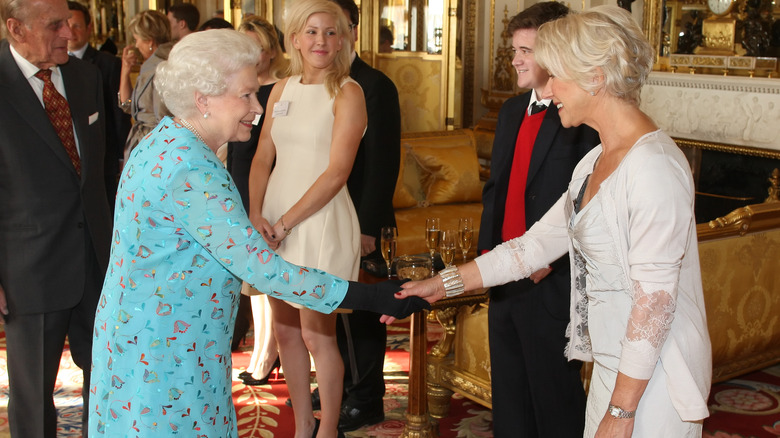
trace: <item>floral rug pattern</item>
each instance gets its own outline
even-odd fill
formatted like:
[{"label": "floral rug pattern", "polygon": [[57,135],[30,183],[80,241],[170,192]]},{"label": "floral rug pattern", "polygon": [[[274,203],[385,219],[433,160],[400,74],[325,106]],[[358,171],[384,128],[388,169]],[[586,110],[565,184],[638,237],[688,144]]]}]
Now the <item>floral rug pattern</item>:
[{"label": "floral rug pattern", "polygon": [[[709,404],[711,415],[704,423],[703,438],[780,438],[780,364],[732,380],[714,385],[710,395]],[[250,360],[252,341],[250,337],[241,350],[233,353],[234,380],[232,389],[238,420],[239,436],[243,438],[257,437],[268,438],[291,436],[293,430],[292,409],[284,404],[289,395],[282,376],[262,386],[245,386],[237,377]],[[404,429],[408,381],[408,326],[390,326],[388,333],[388,347],[385,363],[387,389],[384,399],[385,421],[345,434],[350,438],[398,438]],[[63,354],[54,396],[59,415],[57,438],[73,438],[81,436],[81,371],[72,361],[67,349]],[[439,421],[439,437],[444,438],[492,438],[492,416],[491,411],[455,393],[452,399],[450,415]],[[0,332],[0,438],[9,437],[7,412],[8,380],[5,363],[6,358],[4,333]],[[438,336],[436,330],[432,330],[431,342]]]}]

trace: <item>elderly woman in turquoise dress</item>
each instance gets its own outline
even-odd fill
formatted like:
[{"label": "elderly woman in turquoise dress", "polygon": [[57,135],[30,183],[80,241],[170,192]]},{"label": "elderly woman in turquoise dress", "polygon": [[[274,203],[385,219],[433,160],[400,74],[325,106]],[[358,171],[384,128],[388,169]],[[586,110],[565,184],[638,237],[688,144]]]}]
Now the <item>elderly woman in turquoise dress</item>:
[{"label": "elderly woman in turquoise dress", "polygon": [[258,86],[255,69],[260,51],[251,38],[236,31],[220,29],[196,33],[183,38],[157,70],[155,85],[175,118],[166,117],[139,144],[124,167],[117,198],[111,257],[95,319],[90,406],[86,406],[91,437],[170,436],[225,438],[238,436],[232,399],[230,344],[242,279],[265,293],[328,314],[338,307],[390,312],[402,317],[426,306],[422,300],[394,305],[392,296],[399,285],[368,286],[343,280],[325,272],[288,263],[270,249],[260,233],[252,227],[231,178],[214,153],[226,141],[247,141],[254,119],[263,112],[255,96]]}]

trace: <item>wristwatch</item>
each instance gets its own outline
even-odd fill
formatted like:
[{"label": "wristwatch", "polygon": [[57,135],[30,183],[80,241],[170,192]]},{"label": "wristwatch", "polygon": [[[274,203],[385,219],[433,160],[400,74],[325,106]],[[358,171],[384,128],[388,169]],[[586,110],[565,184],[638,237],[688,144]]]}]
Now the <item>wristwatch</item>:
[{"label": "wristwatch", "polygon": [[608,410],[609,414],[613,417],[619,419],[629,419],[635,417],[636,410],[632,411],[628,411],[624,410],[618,406],[609,403]]}]

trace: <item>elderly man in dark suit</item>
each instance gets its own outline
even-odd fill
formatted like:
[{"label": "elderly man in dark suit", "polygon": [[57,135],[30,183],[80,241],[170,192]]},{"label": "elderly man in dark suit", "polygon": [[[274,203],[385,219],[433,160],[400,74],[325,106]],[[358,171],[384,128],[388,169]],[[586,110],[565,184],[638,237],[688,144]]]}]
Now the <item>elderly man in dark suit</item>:
[{"label": "elderly man in dark suit", "polygon": [[[492,288],[488,315],[493,407],[493,431],[496,437],[582,437],[585,418],[585,395],[580,378],[581,361],[567,362],[564,352],[566,343],[565,330],[569,319],[570,274],[568,257],[564,257],[527,279]],[[535,62],[534,55],[537,29],[544,23],[566,15],[569,8],[557,2],[542,2],[529,7],[510,20],[507,31],[512,35],[513,66],[518,76],[517,85],[530,91],[506,101],[500,110],[492,152],[491,175],[484,188],[482,214],[478,250],[484,252],[503,242],[521,235],[542,217],[567,188],[575,166],[588,151],[599,143],[598,133],[586,126],[563,129],[556,108],[540,97],[550,75]]]},{"label": "elderly man in dark suit", "polygon": [[93,66],[68,56],[67,42],[71,35],[67,20],[70,14],[65,0],[0,0],[0,15],[5,39],[0,42],[0,202],[0,308],[5,325],[10,392],[8,410],[11,436],[24,438],[55,437],[57,418],[52,396],[66,335],[74,362],[85,371],[83,397],[87,406],[93,322],[108,257],[111,224],[105,189],[103,166],[105,141],[102,87],[99,71]]},{"label": "elderly man in dark suit", "polygon": [[113,209],[120,166],[120,157],[123,157],[124,145],[131,127],[131,117],[118,106],[118,97],[121,67],[121,59],[106,52],[97,50],[89,44],[89,38],[93,31],[93,23],[88,9],[80,3],[73,1],[68,1],[68,7],[72,14],[68,21],[72,36],[68,43],[68,50],[71,55],[95,65],[100,71],[102,77],[106,119],[106,137],[105,160],[106,188],[109,201],[109,206]]}]

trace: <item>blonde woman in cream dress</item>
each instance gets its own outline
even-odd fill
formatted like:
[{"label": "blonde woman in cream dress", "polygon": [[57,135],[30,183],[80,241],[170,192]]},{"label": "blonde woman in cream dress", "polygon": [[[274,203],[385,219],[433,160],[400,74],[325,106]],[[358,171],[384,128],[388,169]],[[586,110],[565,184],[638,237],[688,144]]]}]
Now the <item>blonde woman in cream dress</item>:
[{"label": "blonde woman in cream dress", "polygon": [[[277,83],[268,101],[266,117],[250,173],[250,219],[263,234],[268,244],[287,260],[327,271],[356,281],[359,269],[360,235],[358,219],[345,185],[368,119],[362,89],[348,76],[351,59],[351,39],[346,19],[338,6],[328,0],[300,0],[291,8],[286,29],[286,46],[291,59],[290,77]],[[343,365],[336,341],[336,315],[322,315],[307,309],[293,307],[279,300],[271,299],[274,330],[295,416],[296,438],[336,437],[342,395]],[[321,420],[315,420],[310,402],[310,353],[314,360],[321,401]]]}]

